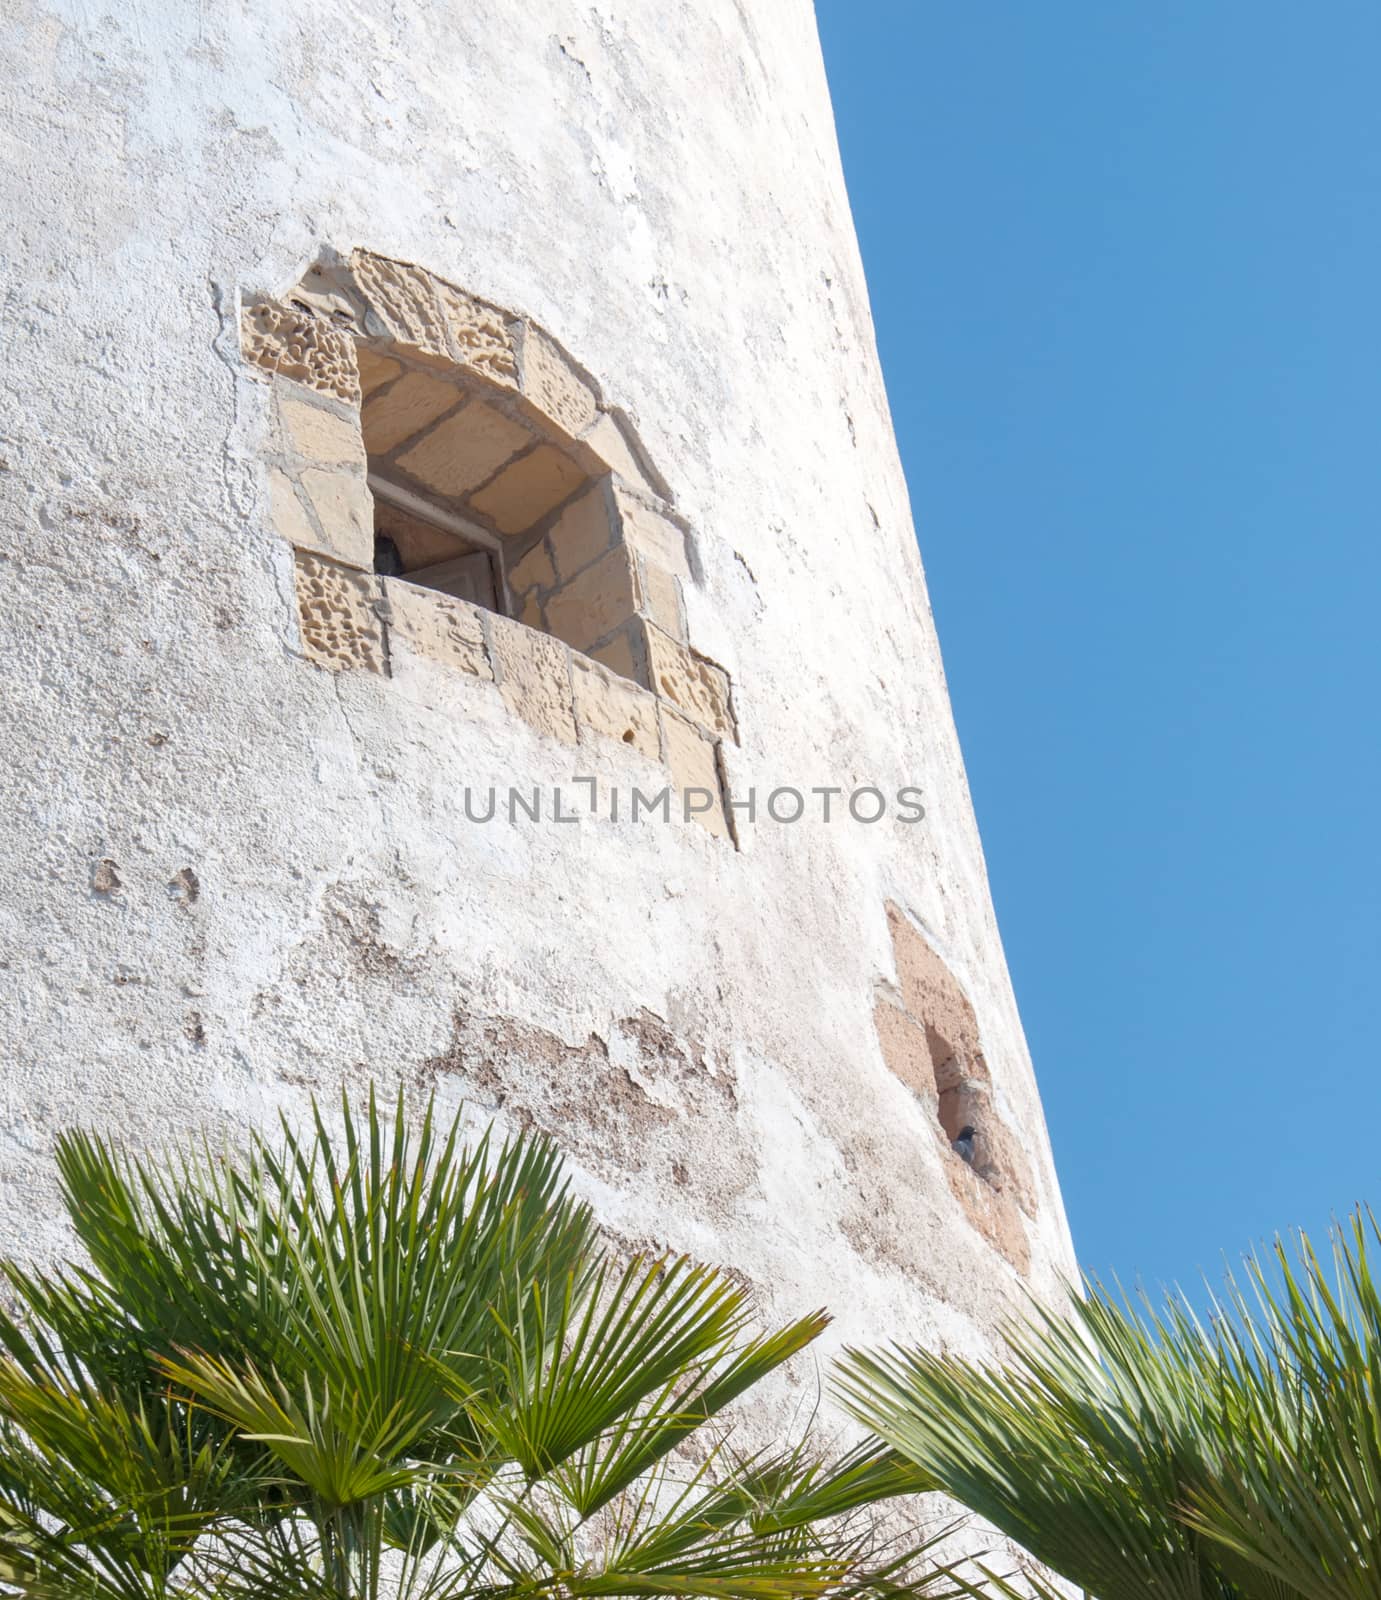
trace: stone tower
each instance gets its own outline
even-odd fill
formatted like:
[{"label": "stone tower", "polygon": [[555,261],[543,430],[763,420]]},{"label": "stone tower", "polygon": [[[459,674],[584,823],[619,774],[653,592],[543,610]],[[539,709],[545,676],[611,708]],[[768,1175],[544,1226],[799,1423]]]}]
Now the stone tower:
[{"label": "stone tower", "polygon": [[1050,1295],[1073,1261],[1034,1079],[999,943],[870,324],[812,13],[807,0],[422,0],[416,4],[19,0],[6,27],[0,514],[7,585],[0,934],[7,1030],[0,1250],[55,1250],[49,1146],[55,1129],[81,1121],[151,1142],[268,1120],[346,1085],[405,1083],[506,1126],[550,1129],[615,1240],[679,1248],[738,1269],[782,1315],[829,1303],[841,1337],[911,1336],[977,1351],[1025,1285]]}]

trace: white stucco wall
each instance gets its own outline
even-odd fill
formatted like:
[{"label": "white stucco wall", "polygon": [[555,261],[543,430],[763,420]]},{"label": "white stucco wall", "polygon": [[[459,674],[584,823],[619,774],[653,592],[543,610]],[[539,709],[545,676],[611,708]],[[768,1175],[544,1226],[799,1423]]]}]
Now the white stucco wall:
[{"label": "white stucco wall", "polygon": [[[974,1002],[1003,1120],[1020,1133],[1037,1181],[1031,1286],[1049,1294],[1073,1261],[1034,1080],[996,929],[877,358],[811,10],[804,0],[627,0],[327,5],[130,0],[117,8],[14,0],[5,26],[0,229],[0,512],[6,600],[0,757],[0,1000],[7,1039],[0,1144],[0,1251],[41,1254],[58,1247],[49,1153],[53,1130],[80,1120],[151,1142],[267,1118],[345,1082],[414,1083],[514,1126],[533,1120],[557,1133],[612,1233],[727,1262],[759,1286],[771,1315],[831,1305],[838,1338],[918,1337],[976,1351],[1019,1296],[1019,1277],[972,1229],[945,1181],[932,1111],[885,1068],[872,1023],[875,995],[895,980],[884,903],[895,900],[922,926]],[[398,679],[325,672],[301,659],[291,596],[291,551],[268,530],[262,460],[269,392],[239,362],[235,316],[243,292],[284,292],[322,248],[364,246],[413,261],[547,325],[630,413],[697,535],[690,636],[731,671],[743,741],[729,767],[732,785],[919,785],[926,822],[745,827],[738,852],[692,825],[477,826],[463,818],[462,787],[637,776],[618,750],[569,752],[422,664]]]}]

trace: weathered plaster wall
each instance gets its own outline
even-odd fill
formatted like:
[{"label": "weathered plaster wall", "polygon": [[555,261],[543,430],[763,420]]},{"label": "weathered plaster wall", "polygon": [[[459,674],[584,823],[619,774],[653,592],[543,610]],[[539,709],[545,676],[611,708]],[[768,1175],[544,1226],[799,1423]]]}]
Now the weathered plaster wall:
[{"label": "weathered plaster wall", "polygon": [[[839,1337],[914,1336],[979,1351],[1022,1280],[967,1216],[932,1100],[888,1067],[873,1019],[879,1000],[905,1004],[887,905],[923,931],[973,1006],[992,1108],[1023,1154],[1030,1284],[1049,1294],[1072,1260],[1038,1098],[998,939],[869,320],[811,11],[805,0],[488,0],[474,4],[88,5],[15,0],[8,11],[0,189],[4,718],[0,731],[0,998],[7,1034],[0,1140],[0,1250],[55,1249],[49,1150],[55,1128],[80,1120],[155,1142],[209,1125],[239,1126],[374,1074],[558,1132],[611,1231],[728,1262],[760,1286],[774,1314],[830,1303]],[[463,816],[462,787],[638,778],[638,751],[554,743],[424,658],[391,679],[312,666],[297,637],[291,549],[271,531],[265,465],[270,392],[239,359],[240,301],[289,288],[321,249],[358,246],[416,262],[547,326],[630,414],[695,533],[689,635],[731,673],[742,744],[728,752],[730,786],[918,784],[925,823],[742,825],[740,850],[692,824],[475,825]]]}]

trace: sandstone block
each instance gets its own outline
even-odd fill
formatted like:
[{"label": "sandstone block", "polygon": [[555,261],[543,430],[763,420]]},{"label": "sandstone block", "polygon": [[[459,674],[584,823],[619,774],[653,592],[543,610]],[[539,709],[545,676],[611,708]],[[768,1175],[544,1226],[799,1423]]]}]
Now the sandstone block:
[{"label": "sandstone block", "polygon": [[356,356],[361,387],[365,397],[400,374],[403,370],[401,363],[374,350],[369,345],[356,342]]},{"label": "sandstone block", "polygon": [[544,444],[509,465],[491,482],[471,497],[471,507],[506,534],[522,532],[530,528],[568,497],[584,481],[584,475],[571,459],[553,446]]},{"label": "sandstone block", "polygon": [[477,375],[496,385],[511,388],[517,381],[517,365],[513,327],[500,310],[439,280],[438,294],[455,349],[462,363]]},{"label": "sandstone block", "polygon": [[366,400],[362,414],[363,438],[371,455],[384,455],[426,428],[444,413],[458,405],[463,398],[461,391],[453,384],[431,373],[409,370],[386,390]]},{"label": "sandstone block", "polygon": [[[874,1022],[885,1063],[931,1113],[949,1187],[976,1231],[1024,1273],[1029,1262],[1029,1241],[1020,1213],[1035,1214],[1034,1189],[1024,1151],[1003,1123],[990,1090],[990,1074],[981,1052],[977,1021],[972,1005],[945,962],[896,904],[886,905],[902,1005],[879,999],[874,1011]],[[950,1146],[965,1126],[975,1128],[972,1163],[965,1162]]]},{"label": "sandstone block", "polygon": [[640,582],[644,614],[669,637],[682,644],[687,641],[679,580],[647,559],[640,562]]},{"label": "sandstone block", "polygon": [[736,727],[730,707],[729,681],[722,669],[694,653],[652,626],[646,632],[651,685],[657,693],[674,704],[685,714],[712,733],[737,739]]},{"label": "sandstone block", "polygon": [[362,470],[311,468],[300,473],[299,480],[311,503],[321,535],[321,545],[325,552],[351,566],[367,570],[372,568],[374,547],[373,520],[373,500]]},{"label": "sandstone block", "polygon": [[566,434],[574,439],[597,421],[598,407],[595,394],[554,341],[534,325],[526,324],[523,330],[520,349],[520,387],[522,394],[540,416],[553,422]]},{"label": "sandstone block", "polygon": [[[981,1131],[975,1152],[983,1159],[975,1164],[991,1184],[1014,1202],[1019,1210],[1032,1217],[1037,1214],[1036,1188],[1033,1173],[1020,1136],[999,1119],[994,1109],[991,1114],[981,1109],[977,1123]],[[992,1105],[991,1096],[979,1085],[979,1092],[986,1107]]]},{"label": "sandstone block", "polygon": [[515,592],[525,592],[534,588],[544,590],[554,587],[557,580],[551,556],[544,540],[535,545],[509,572],[509,582]]},{"label": "sandstone block", "polygon": [[334,671],[360,668],[386,674],[386,661],[382,625],[376,608],[380,595],[378,581],[373,575],[350,571],[337,564],[304,552],[297,552],[295,571],[301,635],[304,652],[309,660]]},{"label": "sandstone block", "polygon": [[594,423],[581,435],[577,450],[589,473],[597,475],[612,471],[628,484],[656,496],[658,489],[643,466],[640,452],[611,412],[601,411]]},{"label": "sandstone block", "polygon": [[505,703],[534,729],[569,745],[577,742],[568,653],[560,643],[545,634],[495,614],[486,617],[498,684]]},{"label": "sandstone block", "polygon": [[365,306],[336,269],[319,262],[313,265],[292,291],[292,301],[306,303],[321,317],[347,330],[358,332],[362,330]]},{"label": "sandstone block", "polygon": [[562,580],[568,579],[595,560],[609,548],[615,533],[607,490],[603,484],[596,483],[563,510],[551,530],[550,540],[558,573]]},{"label": "sandstone block", "polygon": [[544,608],[551,631],[575,649],[586,650],[625,624],[638,609],[638,595],[631,557],[625,549],[616,546],[548,597]]},{"label": "sandstone block", "polygon": [[1019,1211],[1011,1197],[995,1189],[972,1168],[956,1158],[946,1162],[946,1174],[951,1190],[959,1200],[968,1219],[982,1237],[1013,1265],[1019,1274],[1026,1275],[1030,1265],[1030,1242]]},{"label": "sandstone block", "polygon": [[646,674],[641,662],[641,656],[635,648],[635,635],[640,625],[636,620],[604,644],[589,651],[590,656],[603,664],[619,675],[642,686],[646,687]]},{"label": "sandstone block", "polygon": [[503,464],[532,441],[532,436],[519,424],[480,401],[472,401],[459,412],[440,423],[398,458],[398,465],[427,488],[450,498],[464,495],[492,476]]},{"label": "sandstone block", "polygon": [[271,469],[269,476],[270,510],[271,522],[276,533],[298,549],[318,549],[322,541],[298,495],[296,485],[286,474],[277,469]]},{"label": "sandstone block", "polygon": [[349,465],[364,471],[365,454],[358,415],[342,416],[338,412],[293,396],[290,385],[274,385],[282,441],[289,452],[310,463],[323,466]]},{"label": "sandstone block", "polygon": [[493,677],[479,609],[462,600],[397,579],[382,579],[382,585],[387,607],[391,643],[402,639],[414,652],[468,675],[491,681]]},{"label": "sandstone block", "polygon": [[358,250],[351,255],[351,277],[367,305],[366,330],[373,336],[387,338],[401,347],[437,361],[451,362],[455,356],[447,331],[447,325],[432,275],[413,265]]},{"label": "sandstone block", "polygon": [[269,373],[297,382],[312,390],[349,403],[359,402],[360,394],[353,339],[308,312],[270,300],[259,300],[244,307],[241,322],[241,346],[246,361]]},{"label": "sandstone block", "polygon": [[621,491],[616,486],[614,493],[616,512],[623,539],[657,567],[683,581],[691,577],[683,531],[678,525],[637,498]]},{"label": "sandstone block", "polygon": [[705,794],[711,798],[708,809],[695,811],[694,819],[716,836],[728,839],[732,838],[725,815],[714,742],[704,736],[699,729],[664,704],[659,707],[667,763],[675,786],[683,797],[688,790],[705,791],[692,797],[692,804],[697,807],[704,803]]},{"label": "sandstone block", "polygon": [[659,760],[660,748],[656,698],[646,691],[578,654],[570,657],[576,719],[582,736],[592,735],[618,741],[634,748],[650,759]]}]

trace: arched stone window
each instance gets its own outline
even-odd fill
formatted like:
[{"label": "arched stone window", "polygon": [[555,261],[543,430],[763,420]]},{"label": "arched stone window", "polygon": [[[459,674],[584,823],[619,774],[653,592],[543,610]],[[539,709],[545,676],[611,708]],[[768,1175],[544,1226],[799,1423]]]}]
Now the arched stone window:
[{"label": "arched stone window", "polygon": [[347,261],[322,261],[283,299],[255,299],[242,312],[244,357],[274,388],[269,480],[272,525],[296,549],[302,650],[319,667],[389,672],[394,649],[420,650],[473,677],[494,681],[513,711],[559,741],[615,738],[668,765],[676,786],[712,789],[716,802],[701,819],[727,836],[718,743],[737,736],[727,673],[694,649],[687,635],[682,590],[691,580],[686,528],[626,418],[547,332],[411,265],[357,250]]}]

